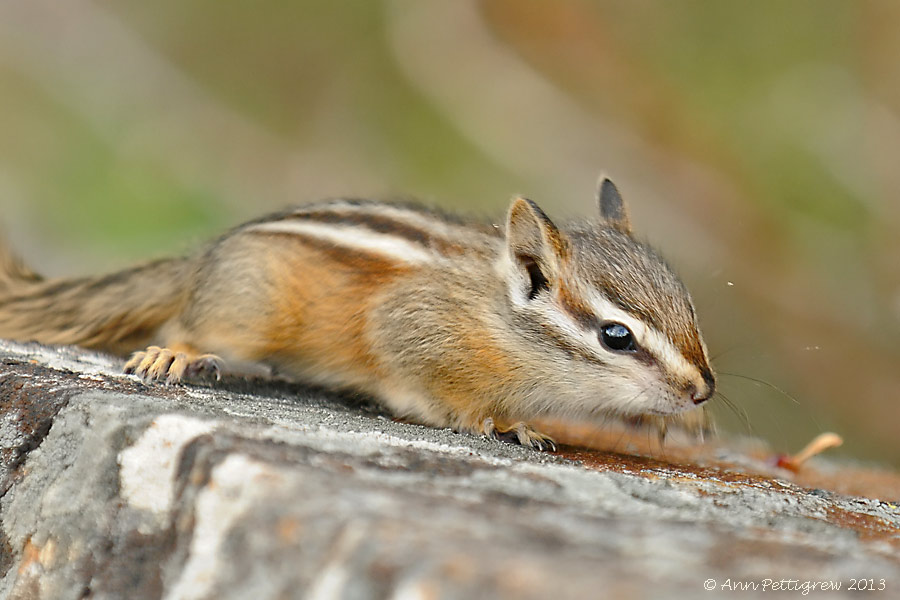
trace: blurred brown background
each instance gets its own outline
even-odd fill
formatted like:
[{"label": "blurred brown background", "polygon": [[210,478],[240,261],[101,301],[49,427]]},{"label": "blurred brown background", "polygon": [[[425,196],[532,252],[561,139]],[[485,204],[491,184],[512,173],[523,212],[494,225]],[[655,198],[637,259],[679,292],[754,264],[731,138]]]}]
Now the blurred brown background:
[{"label": "blurred brown background", "polygon": [[0,4],[0,215],[10,237],[36,267],[53,276],[117,268],[137,259],[185,251],[223,228],[280,206],[337,195],[409,195],[452,209],[500,216],[514,192],[530,196],[558,220],[591,212],[593,188],[600,169],[613,176],[632,207],[636,228],[667,255],[691,287],[717,368],[772,385],[722,374],[721,389],[747,416],[716,407],[722,428],[766,437],[777,450],[794,451],[823,428],[845,435],[844,455],[900,465],[900,4],[891,1],[617,1],[463,0],[243,2],[31,0]]}]

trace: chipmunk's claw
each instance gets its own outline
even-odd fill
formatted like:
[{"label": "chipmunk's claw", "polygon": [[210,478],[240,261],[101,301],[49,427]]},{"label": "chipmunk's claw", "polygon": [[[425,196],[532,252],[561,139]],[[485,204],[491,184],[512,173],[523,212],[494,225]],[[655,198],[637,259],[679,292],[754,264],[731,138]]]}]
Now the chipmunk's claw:
[{"label": "chipmunk's claw", "polygon": [[541,451],[556,451],[557,447],[556,442],[550,437],[535,430],[525,423],[521,422],[516,423],[507,428],[498,428],[492,418],[489,417],[483,421],[481,428],[484,435],[502,442],[523,445]]},{"label": "chipmunk's claw", "polygon": [[224,361],[216,355],[208,354],[197,356],[182,352],[176,352],[170,349],[156,346],[150,346],[144,351],[135,352],[126,364],[123,371],[127,374],[134,374],[143,379],[145,383],[158,382],[163,382],[167,385],[178,383],[187,378],[193,378],[207,373],[214,374],[217,380],[221,379],[221,373],[224,367]]},{"label": "chipmunk's claw", "polygon": [[217,381],[221,380],[223,371],[225,370],[225,361],[220,357],[213,354],[204,354],[189,360],[186,367],[184,375],[188,377],[193,377],[205,374],[214,375]]}]

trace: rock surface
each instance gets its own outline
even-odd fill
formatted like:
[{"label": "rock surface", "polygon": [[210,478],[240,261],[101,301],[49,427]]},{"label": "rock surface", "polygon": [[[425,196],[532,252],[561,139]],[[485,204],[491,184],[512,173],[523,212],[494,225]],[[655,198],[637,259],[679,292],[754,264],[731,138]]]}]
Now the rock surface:
[{"label": "rock surface", "polygon": [[704,585],[725,593],[749,587],[762,594],[779,585],[799,596],[812,585],[874,586],[882,598],[900,596],[900,494],[879,500],[806,489],[782,480],[715,468],[698,468],[567,448],[556,456],[466,435],[391,421],[368,404],[285,383],[226,381],[212,388],[148,386],[119,373],[117,360],[82,351],[0,342],[0,597],[17,599],[136,598],[479,598],[708,597]]}]

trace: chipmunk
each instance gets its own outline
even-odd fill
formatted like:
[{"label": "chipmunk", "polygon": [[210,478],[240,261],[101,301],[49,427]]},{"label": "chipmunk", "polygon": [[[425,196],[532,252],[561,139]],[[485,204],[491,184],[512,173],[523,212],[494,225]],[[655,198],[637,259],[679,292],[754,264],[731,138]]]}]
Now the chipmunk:
[{"label": "chipmunk", "polygon": [[262,363],[310,383],[358,391],[377,399],[396,415],[427,425],[486,435],[541,449],[553,447],[553,441],[526,423],[542,416],[600,420],[606,415],[672,415],[698,406],[713,396],[716,383],[688,291],[659,255],[633,237],[627,209],[614,183],[603,177],[596,193],[599,218],[558,228],[533,201],[517,196],[510,204],[504,227],[468,222],[413,206],[344,199],[297,207],[238,226],[191,256],[157,261],[101,277],[43,280],[5,250],[0,253],[0,337],[54,344],[73,344],[123,355],[135,350],[124,370],[152,381],[175,383],[205,370],[217,374],[233,361]]}]

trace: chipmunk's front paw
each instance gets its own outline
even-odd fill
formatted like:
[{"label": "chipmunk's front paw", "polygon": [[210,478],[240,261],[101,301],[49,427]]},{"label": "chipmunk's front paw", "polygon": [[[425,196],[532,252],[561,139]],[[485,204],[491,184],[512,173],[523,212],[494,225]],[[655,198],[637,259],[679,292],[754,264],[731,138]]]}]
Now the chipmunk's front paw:
[{"label": "chipmunk's front paw", "polygon": [[177,352],[173,350],[152,345],[145,350],[134,353],[124,367],[124,373],[129,374],[134,374],[149,382],[154,381],[170,384],[178,383],[186,378],[194,377],[204,374],[214,374],[217,380],[221,378],[224,362],[220,357],[210,354],[197,355],[185,352]]},{"label": "chipmunk's front paw", "polygon": [[489,417],[482,422],[481,428],[484,435],[508,443],[517,443],[521,445],[530,447],[540,451],[546,450],[555,451],[557,448],[555,441],[550,437],[539,432],[532,428],[524,422],[519,422],[507,427],[498,427],[495,423],[493,419]]}]

